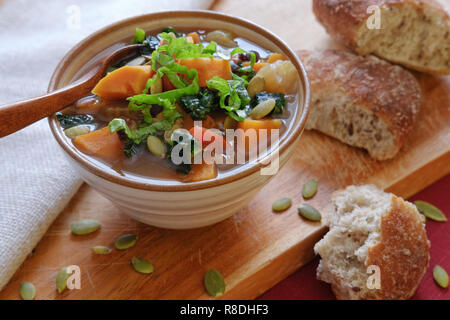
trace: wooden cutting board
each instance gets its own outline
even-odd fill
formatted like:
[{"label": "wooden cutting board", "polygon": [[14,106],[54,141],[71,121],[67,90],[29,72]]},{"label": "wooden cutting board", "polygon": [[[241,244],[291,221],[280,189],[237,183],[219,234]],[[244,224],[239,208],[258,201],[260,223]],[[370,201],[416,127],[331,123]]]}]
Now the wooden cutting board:
[{"label": "wooden cutting board", "polygon": [[[170,231],[153,228],[131,220],[95,191],[84,184],[7,286],[0,294],[0,299],[16,299],[21,281],[32,281],[37,289],[37,299],[207,299],[202,283],[204,272],[210,268],[217,268],[226,277],[227,291],[223,298],[232,299],[253,299],[298,269],[313,257],[313,245],[327,231],[323,224],[330,207],[330,193],[349,184],[372,183],[404,197],[408,197],[450,172],[450,77],[419,76],[424,88],[426,101],[410,139],[396,159],[385,162],[372,161],[363,151],[349,147],[318,133],[304,132],[293,157],[273,180],[258,194],[250,205],[222,223],[210,227],[188,231]],[[310,1],[227,0],[216,2],[214,9],[251,19],[280,35],[295,49],[311,49],[335,46],[316,22],[310,8]],[[319,178],[319,192],[309,203],[321,210],[324,215],[322,223],[307,222],[298,216],[296,207],[303,202],[300,192],[303,183],[312,177]],[[55,291],[55,278],[59,269],[67,265],[79,265],[82,274],[80,290],[67,291],[60,295]],[[139,234],[139,243],[132,249],[120,252],[115,250],[109,256],[92,255],[90,248],[96,245],[112,246],[116,236],[129,232]],[[82,218],[92,218],[102,222],[102,230],[87,236],[70,235],[70,223]],[[156,271],[151,275],[142,275],[135,272],[129,263],[133,257],[145,257],[153,262]],[[271,202],[280,196],[289,196],[294,200],[291,209],[281,214],[271,213]]]}]

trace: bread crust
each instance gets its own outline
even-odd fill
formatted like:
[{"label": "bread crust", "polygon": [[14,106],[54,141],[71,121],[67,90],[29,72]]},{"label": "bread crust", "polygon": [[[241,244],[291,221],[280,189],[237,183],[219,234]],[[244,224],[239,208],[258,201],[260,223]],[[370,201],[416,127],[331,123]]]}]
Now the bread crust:
[{"label": "bread crust", "polygon": [[381,239],[379,243],[369,249],[369,254],[366,262],[366,266],[374,265],[380,267],[381,279],[381,290],[374,290],[377,299],[409,299],[414,293],[427,269],[430,257],[429,252],[430,244],[418,212],[412,205],[393,195],[391,211],[383,215],[381,222]]},{"label": "bread crust", "polygon": [[[313,0],[313,11],[318,21],[323,25],[330,36],[342,43],[359,54],[367,54],[367,52],[357,44],[357,32],[363,27],[367,20],[373,13],[368,13],[366,8],[375,5],[381,8],[402,5],[406,3],[416,6],[418,10],[423,10],[424,6],[438,10],[448,21],[449,16],[444,7],[434,0]],[[440,70],[410,64],[404,61],[390,59],[395,62],[418,71],[434,74],[449,74],[448,67]]]},{"label": "bread crust", "polygon": [[[326,88],[334,87],[335,91],[339,91],[343,94],[350,96],[357,106],[371,112],[385,124],[395,138],[395,151],[390,153],[389,158],[393,157],[406,141],[414,123],[422,102],[421,88],[416,78],[409,71],[372,56],[363,57],[341,50],[324,50],[322,51],[298,51],[299,55],[306,67],[310,83],[312,95],[311,102],[311,112],[314,112],[315,94]],[[386,160],[380,158],[374,157],[378,160]]]}]

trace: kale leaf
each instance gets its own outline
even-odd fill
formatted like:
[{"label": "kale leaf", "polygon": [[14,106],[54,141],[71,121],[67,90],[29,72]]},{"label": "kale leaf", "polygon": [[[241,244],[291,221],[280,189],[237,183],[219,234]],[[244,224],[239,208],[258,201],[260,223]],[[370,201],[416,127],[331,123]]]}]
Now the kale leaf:
[{"label": "kale leaf", "polygon": [[180,164],[175,164],[169,156],[168,161],[169,167],[182,174],[188,175],[191,170],[191,165],[182,163]]},{"label": "kale leaf", "polygon": [[250,104],[252,108],[256,107],[260,103],[270,99],[274,99],[276,102],[274,109],[272,112],[274,114],[281,114],[286,106],[286,101],[283,93],[274,93],[262,92],[257,94],[256,95],[252,100]]},{"label": "kale leaf", "polygon": [[[191,164],[185,163],[183,162],[179,164],[175,164],[172,159],[171,157],[172,151],[173,153],[173,148],[176,144],[175,142],[175,144],[171,146],[169,144],[169,149],[168,156],[167,158],[169,167],[174,170],[182,174],[188,174],[191,170]],[[183,152],[181,149],[179,156],[182,158],[183,156]]]},{"label": "kale leaf", "polygon": [[89,124],[93,123],[94,120],[92,116],[88,115],[70,115],[59,113],[55,115],[57,116],[57,118],[59,121],[61,126],[65,129],[84,124]]},{"label": "kale leaf", "polygon": [[143,42],[143,47],[142,45],[139,49],[139,53],[142,55],[150,56],[153,52],[154,51],[158,49],[160,45],[160,41],[157,37],[153,36],[148,36]]},{"label": "kale leaf", "polygon": [[138,154],[140,151],[140,145],[135,143],[133,140],[129,139],[128,138],[124,144],[124,153],[126,156],[126,157],[130,158],[134,155]]},{"label": "kale leaf", "polygon": [[196,95],[185,96],[180,98],[180,103],[184,108],[187,112],[191,113],[192,119],[197,119],[206,120],[206,116],[219,108],[219,103],[220,99],[217,93],[213,91],[206,88],[201,88],[198,94]]}]

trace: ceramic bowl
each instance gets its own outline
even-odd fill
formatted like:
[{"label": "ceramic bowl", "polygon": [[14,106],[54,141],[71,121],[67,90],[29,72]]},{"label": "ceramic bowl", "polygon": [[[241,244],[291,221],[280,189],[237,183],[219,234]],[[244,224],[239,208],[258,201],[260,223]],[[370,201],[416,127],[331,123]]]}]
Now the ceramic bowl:
[{"label": "ceramic bowl", "polygon": [[176,28],[189,27],[193,29],[219,29],[231,31],[271,51],[283,53],[293,63],[299,74],[298,99],[298,109],[292,114],[294,118],[278,146],[259,161],[245,166],[240,170],[214,180],[183,184],[178,182],[162,181],[157,183],[153,180],[149,181],[122,176],[113,170],[100,165],[76,149],[65,136],[54,115],[49,118],[51,130],[73,166],[77,169],[83,180],[111,201],[132,218],[153,226],[171,229],[189,229],[212,225],[229,217],[248,204],[252,198],[274,175],[262,175],[260,170],[270,165],[268,160],[278,158],[280,169],[290,156],[303,130],[308,113],[309,85],[304,67],[293,51],[278,37],[264,28],[246,20],[223,14],[209,11],[169,11],[149,14],[127,19],[106,27],[88,37],[71,49],[58,65],[51,79],[48,90],[50,92],[65,86],[77,79],[104,55],[130,42],[137,27],[142,28],[148,32],[158,32],[166,26],[172,26]]}]

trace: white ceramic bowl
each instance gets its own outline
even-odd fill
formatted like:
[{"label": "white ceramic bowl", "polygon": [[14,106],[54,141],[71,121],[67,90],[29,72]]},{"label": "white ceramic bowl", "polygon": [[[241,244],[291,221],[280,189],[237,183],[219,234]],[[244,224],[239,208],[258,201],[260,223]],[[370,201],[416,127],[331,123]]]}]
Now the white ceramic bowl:
[{"label": "white ceramic bowl", "polygon": [[122,176],[112,170],[100,166],[75,148],[65,136],[55,116],[49,118],[50,127],[56,139],[65,152],[69,160],[87,183],[111,201],[132,218],[153,226],[171,229],[189,229],[210,225],[226,219],[244,207],[253,197],[273,176],[260,174],[260,169],[266,167],[268,158],[274,158],[279,154],[279,168],[288,160],[303,130],[308,113],[309,85],[304,67],[293,51],[279,38],[267,30],[248,21],[227,15],[209,11],[169,11],[150,14],[124,20],[109,26],[88,37],[77,45],[64,57],[55,70],[49,85],[49,92],[65,86],[78,78],[106,53],[130,41],[137,26],[151,32],[157,32],[166,26],[229,30],[269,50],[282,53],[290,59],[299,73],[298,106],[287,132],[282,138],[276,151],[255,163],[245,166],[240,170],[214,180],[191,183],[164,182],[158,183],[142,180],[137,180]]}]

